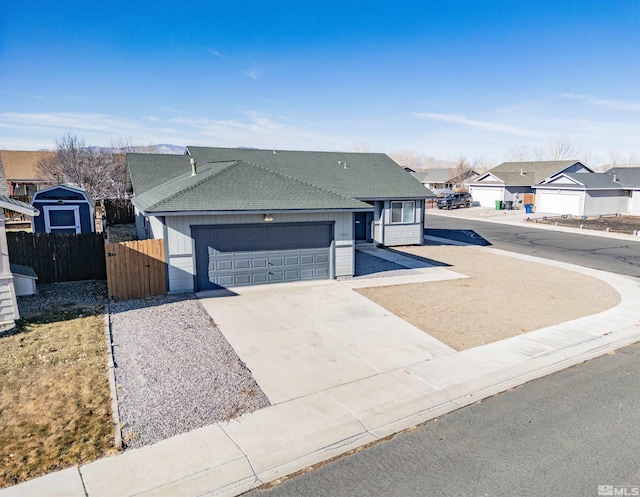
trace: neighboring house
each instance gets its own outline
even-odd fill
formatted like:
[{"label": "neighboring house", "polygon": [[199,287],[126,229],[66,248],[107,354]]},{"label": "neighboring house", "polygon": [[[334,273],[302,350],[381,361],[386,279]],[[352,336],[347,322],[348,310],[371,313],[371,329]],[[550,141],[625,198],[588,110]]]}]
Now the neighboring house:
[{"label": "neighboring house", "polygon": [[453,191],[458,186],[463,189],[467,188],[468,184],[478,178],[478,173],[473,170],[469,170],[461,174],[457,174],[456,168],[443,168],[441,169],[430,169],[412,172],[412,175],[426,187],[436,193],[444,193]]},{"label": "neighboring house", "polygon": [[75,234],[95,232],[94,215],[94,201],[86,190],[67,185],[57,185],[39,191],[34,194],[31,204],[44,215],[32,218],[32,232],[49,233],[70,233]]},{"label": "neighboring house", "polygon": [[614,168],[604,173],[563,173],[547,179],[535,186],[536,194],[536,212],[543,213],[582,216],[593,216],[611,214],[627,214],[640,215],[640,167],[633,168]]},{"label": "neighboring house", "polygon": [[169,290],[173,293],[232,286],[312,279],[327,279],[353,276],[355,263],[355,241],[370,241],[384,246],[423,244],[424,200],[433,196],[385,154],[328,152],[311,152],[195,147],[187,147],[186,155],[127,154],[128,189],[132,192],[139,238],[164,238]]},{"label": "neighboring house", "polygon": [[9,188],[8,195],[15,196],[25,196],[32,197],[35,192],[43,188],[56,183],[55,179],[42,178],[38,170],[38,165],[41,160],[46,158],[55,156],[55,152],[39,151],[18,151],[0,150],[0,160],[5,178],[3,182],[6,182]]},{"label": "neighboring house", "polygon": [[576,160],[566,160],[564,161],[514,162],[506,162],[501,164],[481,175],[469,185],[469,190],[475,203],[487,207],[494,207],[496,201],[512,201],[523,200],[524,194],[534,193],[534,185],[563,173],[594,173],[591,169]]},{"label": "neighboring house", "polygon": [[6,209],[26,215],[35,216],[39,215],[38,211],[28,204],[4,196],[0,196],[0,327],[4,328],[13,326],[19,317],[15,288],[9,260],[8,247],[5,227],[4,210]]}]

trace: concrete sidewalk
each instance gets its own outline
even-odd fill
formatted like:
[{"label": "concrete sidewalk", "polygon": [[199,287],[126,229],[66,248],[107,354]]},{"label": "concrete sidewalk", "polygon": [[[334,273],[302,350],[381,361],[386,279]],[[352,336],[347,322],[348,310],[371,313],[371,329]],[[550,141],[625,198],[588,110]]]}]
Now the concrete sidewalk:
[{"label": "concrete sidewalk", "polygon": [[572,270],[599,278],[617,289],[622,299],[619,305],[603,312],[465,351],[446,353],[400,367],[392,368],[291,399],[230,421],[212,425],[142,448],[49,475],[2,491],[0,497],[32,495],[45,496],[112,496],[235,495],[402,430],[424,422],[513,387],[571,366],[640,340],[640,283],[637,279],[557,262],[481,247],[475,249]]}]

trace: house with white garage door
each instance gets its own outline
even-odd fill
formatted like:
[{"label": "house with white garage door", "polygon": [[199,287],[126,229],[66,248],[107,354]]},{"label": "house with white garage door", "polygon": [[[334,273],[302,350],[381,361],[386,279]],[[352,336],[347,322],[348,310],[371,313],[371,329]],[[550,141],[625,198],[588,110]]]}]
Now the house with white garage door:
[{"label": "house with white garage door", "polygon": [[640,168],[635,168],[614,168],[604,173],[579,174],[575,173],[564,173],[545,180],[535,186],[536,196],[536,213],[582,216],[593,216],[613,214],[627,214],[640,215]]},{"label": "house with white garage door", "polygon": [[512,201],[523,200],[524,194],[534,193],[534,186],[546,179],[555,177],[563,173],[594,173],[591,169],[578,161],[572,160],[562,161],[542,161],[506,162],[501,164],[481,175],[469,185],[469,191],[473,198],[474,204],[486,207],[494,207],[497,201]]},{"label": "house with white garage door", "polygon": [[135,207],[138,238],[163,238],[165,242],[169,292],[174,293],[279,282],[347,277],[354,274],[356,241],[366,241],[386,246],[423,244],[424,200],[435,196],[385,154],[369,153],[318,152],[200,147],[187,147],[185,155],[127,154],[127,183]]}]

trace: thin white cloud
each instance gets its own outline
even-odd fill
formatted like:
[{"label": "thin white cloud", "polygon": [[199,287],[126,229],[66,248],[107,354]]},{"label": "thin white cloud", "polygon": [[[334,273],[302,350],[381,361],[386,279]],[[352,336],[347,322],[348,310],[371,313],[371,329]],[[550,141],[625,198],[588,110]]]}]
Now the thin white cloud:
[{"label": "thin white cloud", "polygon": [[231,58],[223,54],[217,50],[206,48],[204,48],[205,51],[219,58],[225,59],[229,59]]},{"label": "thin white cloud", "polygon": [[538,136],[538,133],[528,130],[495,122],[472,119],[462,115],[454,114],[430,113],[412,113],[413,116],[421,119],[434,120],[467,126],[480,129],[493,131],[520,136]]},{"label": "thin white cloud", "polygon": [[636,112],[640,111],[640,102],[633,102],[616,100],[606,99],[598,99],[592,96],[572,93],[565,93],[560,95],[563,98],[581,101],[594,106],[609,110],[624,111]]},{"label": "thin white cloud", "polygon": [[252,79],[254,81],[258,79],[258,78],[262,73],[262,71],[255,69],[250,69],[249,71],[245,72],[245,75]]}]

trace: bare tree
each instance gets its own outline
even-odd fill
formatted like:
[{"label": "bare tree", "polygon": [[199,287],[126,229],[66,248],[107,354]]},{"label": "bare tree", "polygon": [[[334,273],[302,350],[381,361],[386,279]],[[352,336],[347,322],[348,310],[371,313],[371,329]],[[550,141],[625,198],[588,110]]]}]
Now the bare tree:
[{"label": "bare tree", "polygon": [[513,148],[507,153],[506,158],[507,161],[520,162],[531,160],[533,159],[533,155],[529,148],[525,146],[520,145]]},{"label": "bare tree", "polygon": [[415,170],[420,170],[438,168],[451,167],[452,163],[448,161],[437,159],[424,153],[413,150],[398,150],[400,151],[395,151],[388,154],[394,161],[403,167],[408,167]]},{"label": "bare tree", "polygon": [[453,174],[453,178],[455,182],[454,188],[458,189],[462,188],[465,181],[471,174],[473,167],[471,163],[463,156],[459,156],[459,158],[457,159]]},{"label": "bare tree", "polygon": [[124,197],[126,178],[125,153],[133,148],[123,140],[117,141],[109,148],[87,147],[83,139],[71,134],[67,134],[56,140],[56,148],[54,156],[44,159],[38,164],[40,175],[46,178],[56,178],[59,183],[63,182],[76,185],[85,189],[96,199],[111,198],[119,198]]},{"label": "bare tree", "polygon": [[561,135],[548,141],[544,146],[531,149],[525,146],[517,146],[511,149],[507,154],[506,159],[509,161],[514,161],[518,162],[525,161],[550,161],[578,159],[584,160],[585,152],[581,146],[571,142],[565,135]]},{"label": "bare tree", "polygon": [[562,135],[549,141],[546,145],[542,156],[547,160],[563,160],[576,159],[584,153],[581,146],[573,144],[566,136]]}]

